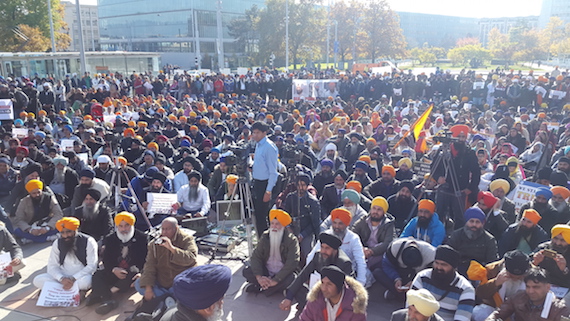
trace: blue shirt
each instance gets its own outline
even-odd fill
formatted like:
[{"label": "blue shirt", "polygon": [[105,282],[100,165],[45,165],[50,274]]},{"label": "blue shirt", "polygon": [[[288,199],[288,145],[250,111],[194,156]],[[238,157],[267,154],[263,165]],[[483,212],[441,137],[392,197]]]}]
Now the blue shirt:
[{"label": "blue shirt", "polygon": [[266,191],[271,191],[275,185],[278,177],[277,169],[278,163],[278,149],[273,142],[264,137],[256,144],[256,148],[254,156],[254,160],[252,168],[252,173],[253,179],[260,180],[268,180]]}]

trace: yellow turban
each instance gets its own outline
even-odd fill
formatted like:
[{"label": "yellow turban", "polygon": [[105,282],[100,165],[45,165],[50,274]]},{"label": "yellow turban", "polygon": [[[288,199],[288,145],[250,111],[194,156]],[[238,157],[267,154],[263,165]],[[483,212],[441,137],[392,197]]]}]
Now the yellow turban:
[{"label": "yellow turban", "polygon": [[277,219],[283,227],[290,225],[288,224],[291,224],[292,220],[289,214],[286,212],[282,210],[278,209],[272,209],[271,211],[270,209],[269,218],[271,222],[273,219]]},{"label": "yellow turban", "polygon": [[509,193],[510,189],[510,186],[508,182],[504,179],[495,179],[497,180],[493,180],[490,184],[490,188],[491,192],[492,192],[500,188],[504,191],[505,194]]},{"label": "yellow turban", "polygon": [[35,179],[33,179],[26,183],[25,187],[28,192],[29,193],[36,189],[38,189],[42,190],[43,188],[43,182],[39,180]]},{"label": "yellow turban", "polygon": [[561,234],[566,242],[566,243],[570,244],[570,226],[566,224],[556,224],[551,230],[551,234],[552,238],[553,238]]},{"label": "yellow turban", "polygon": [[153,147],[157,150],[159,150],[159,147],[157,143],[155,142],[151,142],[146,146],[150,149],[152,147]]},{"label": "yellow turban", "polygon": [[399,166],[402,166],[402,164],[406,164],[408,168],[411,168],[412,166],[412,160],[411,162],[410,158],[405,157],[405,158],[400,159],[398,163]]},{"label": "yellow turban", "polygon": [[378,196],[373,199],[371,203],[371,207],[375,206],[379,206],[383,209],[385,213],[388,211],[389,205],[387,201],[384,197]]},{"label": "yellow turban", "polygon": [[58,221],[57,220],[56,227],[59,232],[61,232],[64,228],[66,229],[75,231],[79,228],[80,224],[80,222],[77,218],[73,217],[63,217],[63,218]]},{"label": "yellow turban", "polygon": [[226,183],[235,185],[236,184],[238,180],[238,176],[236,175],[231,174],[226,177]]},{"label": "yellow turban", "polygon": [[366,155],[363,155],[359,157],[359,160],[366,162],[369,166],[371,162],[371,160],[370,156]]},{"label": "yellow turban", "polygon": [[430,317],[438,311],[440,307],[439,302],[435,298],[428,290],[424,289],[414,290],[413,289],[406,292],[407,302],[408,305],[413,305],[419,313],[426,317]]},{"label": "yellow turban", "polygon": [[124,211],[117,214],[116,215],[114,219],[115,225],[119,225],[122,221],[124,221],[130,225],[133,226],[136,220],[135,216],[128,212]]}]

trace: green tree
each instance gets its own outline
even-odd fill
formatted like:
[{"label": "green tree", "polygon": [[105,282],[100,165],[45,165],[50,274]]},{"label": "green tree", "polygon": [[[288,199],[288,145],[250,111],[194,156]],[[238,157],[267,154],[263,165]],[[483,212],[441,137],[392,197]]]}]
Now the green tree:
[{"label": "green tree", "polygon": [[259,51],[258,44],[259,35],[257,31],[260,15],[260,11],[256,4],[245,11],[245,15],[230,21],[228,27],[230,36],[234,37],[236,39],[236,43],[241,51],[248,55],[251,64],[255,64],[256,56]]},{"label": "green tree", "polygon": [[[2,0],[0,7],[0,51],[31,50],[38,50],[47,39],[48,47],[42,52],[51,48],[50,36],[49,17],[46,0]],[[63,7],[59,0],[50,0],[51,3],[55,34],[56,39],[58,40],[56,45],[58,50],[65,50],[69,45],[69,36],[58,31],[66,27],[63,18]],[[33,35],[33,41],[39,41],[40,45],[31,43],[30,38],[26,39],[14,31],[19,29],[24,31]]]},{"label": "green tree", "polygon": [[[329,56],[334,54],[334,20],[338,23],[337,33],[338,37],[339,49],[338,53],[340,57],[340,61],[345,62],[348,58],[355,60],[361,52],[364,36],[361,28],[364,17],[363,16],[364,7],[363,2],[353,1],[348,2],[342,1],[337,1],[330,9],[330,14],[329,18],[330,26],[331,44],[329,47]],[[353,57],[353,52],[355,53],[356,57]],[[324,43],[324,47],[326,48],[326,43]],[[326,41],[326,34],[324,40]]]},{"label": "green tree", "polygon": [[488,42],[487,47],[495,57],[510,62],[517,46],[516,44],[509,41],[509,35],[501,33],[498,28],[494,28],[489,31],[488,37]]},{"label": "green tree", "polygon": [[459,47],[451,49],[448,53],[448,57],[452,62],[453,65],[458,65],[462,64],[465,65],[469,64],[471,67],[475,68],[481,65],[483,62],[492,58],[492,54],[490,50],[484,48],[479,44],[472,44]]},{"label": "green tree", "polygon": [[365,2],[362,22],[363,38],[363,50],[367,57],[374,63],[376,59],[384,57],[389,58],[403,57],[405,54],[406,43],[400,27],[398,17],[390,8],[388,4],[385,0],[370,0]]}]

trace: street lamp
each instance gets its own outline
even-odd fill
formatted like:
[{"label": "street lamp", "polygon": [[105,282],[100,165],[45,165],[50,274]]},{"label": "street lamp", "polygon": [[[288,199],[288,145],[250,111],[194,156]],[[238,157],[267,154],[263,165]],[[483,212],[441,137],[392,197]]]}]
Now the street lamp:
[{"label": "street lamp", "polygon": [[285,61],[286,67],[285,65],[286,70],[288,69],[289,65],[289,0],[286,0],[285,7],[285,57]]}]

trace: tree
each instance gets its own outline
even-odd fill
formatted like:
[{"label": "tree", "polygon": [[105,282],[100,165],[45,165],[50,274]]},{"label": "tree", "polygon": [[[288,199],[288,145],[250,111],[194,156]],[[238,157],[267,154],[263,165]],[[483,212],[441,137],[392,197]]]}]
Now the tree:
[{"label": "tree", "polygon": [[438,58],[442,58],[446,57],[446,53],[445,49],[437,47],[428,47],[426,42],[423,48],[414,48],[410,51],[410,55],[413,60],[419,60],[421,64],[427,65],[429,64],[434,65]]},{"label": "tree", "polygon": [[[0,8],[0,51],[27,50],[33,48],[41,48],[46,40],[49,46],[42,51],[48,50],[51,46],[50,37],[49,17],[46,0],[2,0]],[[69,45],[70,37],[58,31],[66,27],[63,18],[63,7],[59,0],[51,0],[52,12],[56,40],[58,40],[56,45],[58,50],[65,50]],[[34,37],[34,41],[40,41],[36,45],[16,34],[17,28],[25,31]]]},{"label": "tree", "polygon": [[390,8],[386,0],[370,0],[365,2],[363,15],[362,28],[364,32],[363,47],[364,52],[372,62],[381,57],[395,58],[404,56],[406,44],[397,16]]},{"label": "tree", "polygon": [[475,45],[466,45],[461,47],[457,47],[452,49],[448,52],[448,58],[452,61],[453,65],[466,64],[470,64],[471,67],[475,68],[480,66],[484,61],[492,58],[492,54],[490,50],[484,48],[479,44]]},{"label": "tree", "polygon": [[558,54],[558,47],[561,42],[565,39],[567,35],[563,20],[556,16],[550,18],[548,23],[541,33],[541,38],[543,39],[543,43],[549,51],[549,53],[555,56]]},{"label": "tree", "polygon": [[249,56],[250,63],[255,64],[255,57],[259,51],[258,44],[259,35],[257,31],[260,15],[260,11],[256,4],[251,7],[252,8],[246,10],[244,16],[231,20],[228,26],[229,31],[229,35],[235,38],[239,49]]},{"label": "tree", "polygon": [[508,63],[512,58],[516,48],[516,44],[509,41],[509,36],[500,32],[498,28],[494,28],[489,31],[488,37],[488,43],[487,47],[495,57],[504,60]]},{"label": "tree", "polygon": [[469,45],[476,45],[480,44],[480,42],[478,38],[474,37],[464,37],[466,38],[461,38],[456,41],[456,47],[461,47]]},{"label": "tree", "polygon": [[[349,2],[341,1],[337,1],[330,9],[330,13],[329,22],[331,22],[330,31],[331,39],[334,39],[334,26],[333,21],[335,21],[339,24],[337,29],[339,47],[338,45],[338,53],[343,64],[349,56],[353,61],[357,58],[353,56],[353,51],[357,57],[358,55],[364,39],[361,27],[363,16],[364,7],[362,2],[354,1]],[[329,47],[330,51],[326,54],[330,55],[334,53],[334,43],[333,41]],[[326,49],[326,42],[324,46]]]}]

